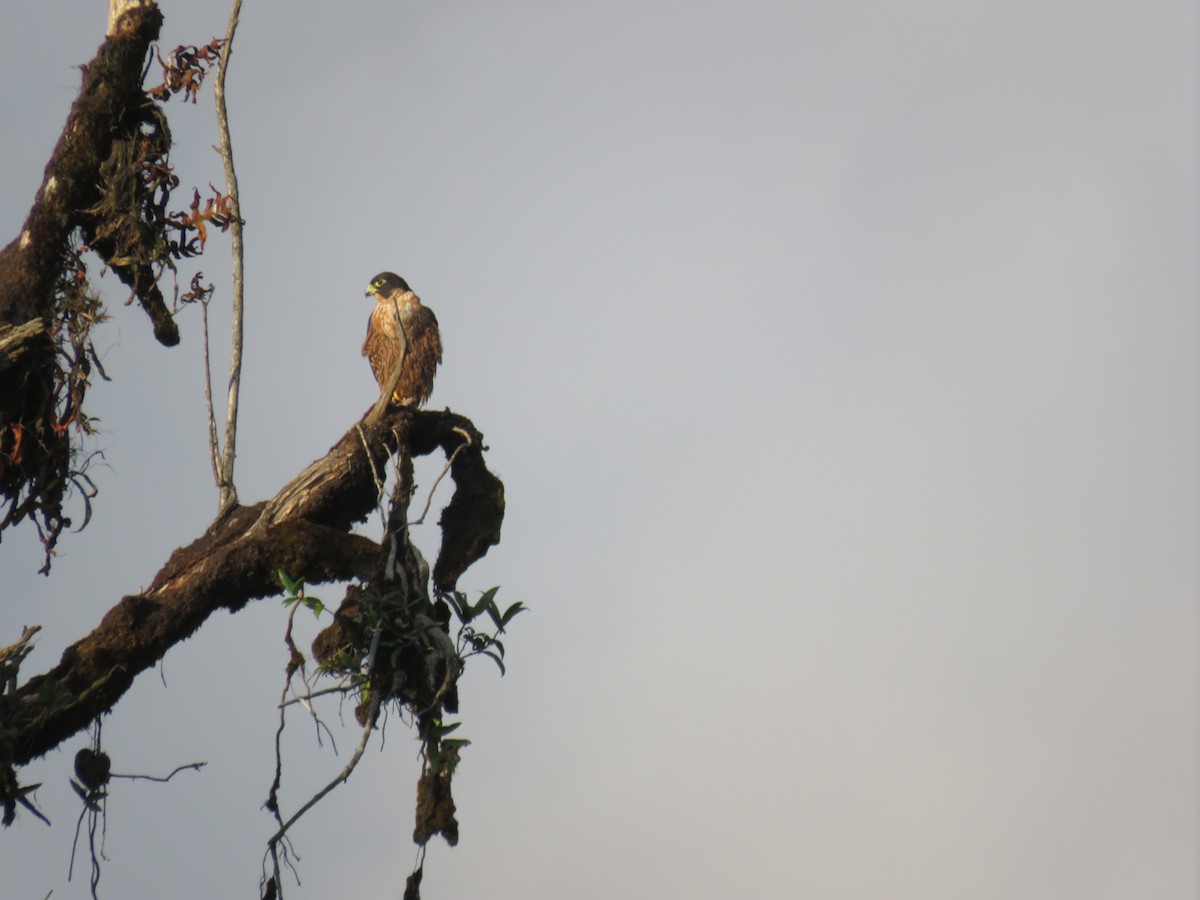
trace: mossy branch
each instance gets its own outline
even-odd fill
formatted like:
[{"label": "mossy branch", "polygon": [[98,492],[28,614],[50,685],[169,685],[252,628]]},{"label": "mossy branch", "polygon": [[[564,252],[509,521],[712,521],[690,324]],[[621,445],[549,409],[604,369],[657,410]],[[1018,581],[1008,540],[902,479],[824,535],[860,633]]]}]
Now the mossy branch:
[{"label": "mossy branch", "polygon": [[473,448],[458,455],[451,471],[457,485],[450,507],[463,511],[474,504],[471,525],[459,517],[443,518],[443,538],[434,578],[453,579],[499,540],[499,526],[503,516],[503,487],[482,461],[483,437],[469,420],[451,412],[395,410],[373,426],[355,425],[322,457],[267,502],[232,509],[196,541],[175,551],[144,591],[121,599],[90,634],[66,649],[57,667],[20,685],[14,693],[0,697],[0,717],[9,754],[0,763],[22,765],[58,746],[120,700],[137,675],[155,665],[171,647],[190,636],[218,609],[238,610],[253,599],[279,594],[277,571],[303,572],[310,583],[368,577],[379,562],[380,546],[370,539],[350,533],[350,527],[375,509],[377,496],[370,456],[409,458],[446,447],[447,456],[462,444],[462,431],[472,434]]}]

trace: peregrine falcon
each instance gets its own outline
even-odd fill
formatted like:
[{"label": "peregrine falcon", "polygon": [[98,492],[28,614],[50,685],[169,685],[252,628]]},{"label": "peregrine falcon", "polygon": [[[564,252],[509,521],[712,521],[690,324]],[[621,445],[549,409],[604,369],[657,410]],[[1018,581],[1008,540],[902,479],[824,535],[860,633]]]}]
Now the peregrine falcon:
[{"label": "peregrine falcon", "polygon": [[368,360],[382,392],[390,381],[397,365],[401,365],[401,373],[391,399],[392,404],[400,406],[418,406],[426,402],[432,391],[435,372],[442,359],[442,349],[438,324],[434,313],[424,306],[402,277],[390,272],[383,272],[372,279],[366,290],[366,296],[374,295],[377,302],[371,314],[362,353]]}]

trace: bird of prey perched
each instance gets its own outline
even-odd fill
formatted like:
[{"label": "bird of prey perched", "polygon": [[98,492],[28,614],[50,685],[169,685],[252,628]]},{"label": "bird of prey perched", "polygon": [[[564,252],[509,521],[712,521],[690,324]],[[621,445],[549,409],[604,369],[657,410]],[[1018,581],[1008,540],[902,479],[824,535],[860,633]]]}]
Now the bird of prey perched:
[{"label": "bird of prey perched", "polygon": [[401,365],[401,373],[391,398],[393,404],[401,406],[419,406],[428,399],[432,391],[435,372],[441,361],[442,349],[438,324],[434,313],[424,306],[402,277],[390,272],[383,272],[372,279],[366,290],[366,296],[374,295],[377,302],[371,314],[362,353],[368,360],[382,392],[390,381],[397,365]]}]

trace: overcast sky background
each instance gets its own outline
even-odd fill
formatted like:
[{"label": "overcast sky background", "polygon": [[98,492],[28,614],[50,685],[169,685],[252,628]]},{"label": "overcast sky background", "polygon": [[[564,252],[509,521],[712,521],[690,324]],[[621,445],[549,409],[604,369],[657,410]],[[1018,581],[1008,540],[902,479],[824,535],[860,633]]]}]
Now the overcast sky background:
[{"label": "overcast sky background", "polygon": [[[508,677],[474,663],[462,684],[462,733],[473,740],[456,777],[462,844],[430,847],[425,897],[960,898],[1195,898],[1200,890],[1198,349],[1197,12],[1194,2],[915,0],[892,2],[323,3],[247,0],[227,84],[247,237],[247,342],[237,480],[244,503],[266,498],[328,448],[376,397],[359,351],[370,307],[362,289],[378,270],[397,270],[439,315],[447,354],[431,403],[470,416],[486,435],[509,501],[503,540],[462,582],[531,606],[510,633]],[[272,819],[259,808],[270,786],[286,613],[271,599],[213,620],[138,682],[102,727],[116,772],[160,774],[197,759],[210,765],[166,784],[118,782],[111,793],[101,897],[252,897]],[[164,350],[109,276],[110,321],[96,336],[109,376],[88,395],[106,459],[91,527],[65,539],[49,580],[32,532],[3,534],[0,645],[36,621],[44,630],[23,674],[39,672],[209,524],[217,503],[207,459],[197,311],[181,313],[182,345]],[[288,897],[399,897],[415,856],[411,837],[417,743],[395,716],[354,777],[293,831],[303,881]],[[100,0],[7,5],[0,68],[5,164],[0,172],[0,244],[17,234],[107,15]],[[86,861],[66,880],[77,802],[66,782],[82,735],[25,771],[54,829],[25,815],[0,838],[5,898],[86,897]],[[290,720],[283,802],[292,811],[339,771],[359,736],[348,709],[336,756],[315,747],[311,721]],[[197,106],[169,103],[183,185],[222,184],[209,88]],[[164,2],[164,46],[206,42],[226,29],[225,4]],[[228,238],[215,236],[199,264],[227,307]]]}]

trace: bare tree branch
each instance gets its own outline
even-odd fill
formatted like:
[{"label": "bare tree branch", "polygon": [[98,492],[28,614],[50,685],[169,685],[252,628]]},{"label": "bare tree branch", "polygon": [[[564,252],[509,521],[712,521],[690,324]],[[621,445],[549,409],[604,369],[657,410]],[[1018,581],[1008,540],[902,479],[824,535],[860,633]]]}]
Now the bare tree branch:
[{"label": "bare tree branch", "polygon": [[429,489],[425,505],[419,517],[411,522],[407,523],[408,527],[423,524],[425,517],[429,511],[437,488],[445,476],[450,470],[459,452],[471,444],[471,436],[463,431],[464,443],[457,447],[450,456],[445,465]]},{"label": "bare tree branch", "polygon": [[224,164],[227,188],[232,214],[232,254],[233,314],[230,369],[223,453],[219,465],[220,479],[218,483],[220,510],[223,514],[237,504],[237,494],[233,476],[236,453],[237,424],[243,348],[244,283],[243,268],[243,229],[240,211],[240,196],[233,156],[225,97],[225,82],[241,7],[241,0],[234,0],[214,87],[221,153]]},{"label": "bare tree branch", "polygon": [[210,356],[210,334],[208,312],[208,305],[210,301],[210,294],[200,298],[203,351],[204,392],[207,420],[210,457],[214,480],[219,492],[219,511],[223,511],[220,501],[224,479],[220,446],[213,401],[212,386],[212,376]]},{"label": "bare tree branch", "polygon": [[168,782],[177,774],[182,771],[189,770],[194,770],[198,771],[206,765],[207,761],[200,761],[192,763],[178,766],[166,776],[156,776],[140,774],[125,774],[113,773],[109,777],[114,779],[143,780],[148,780],[156,782]]}]

